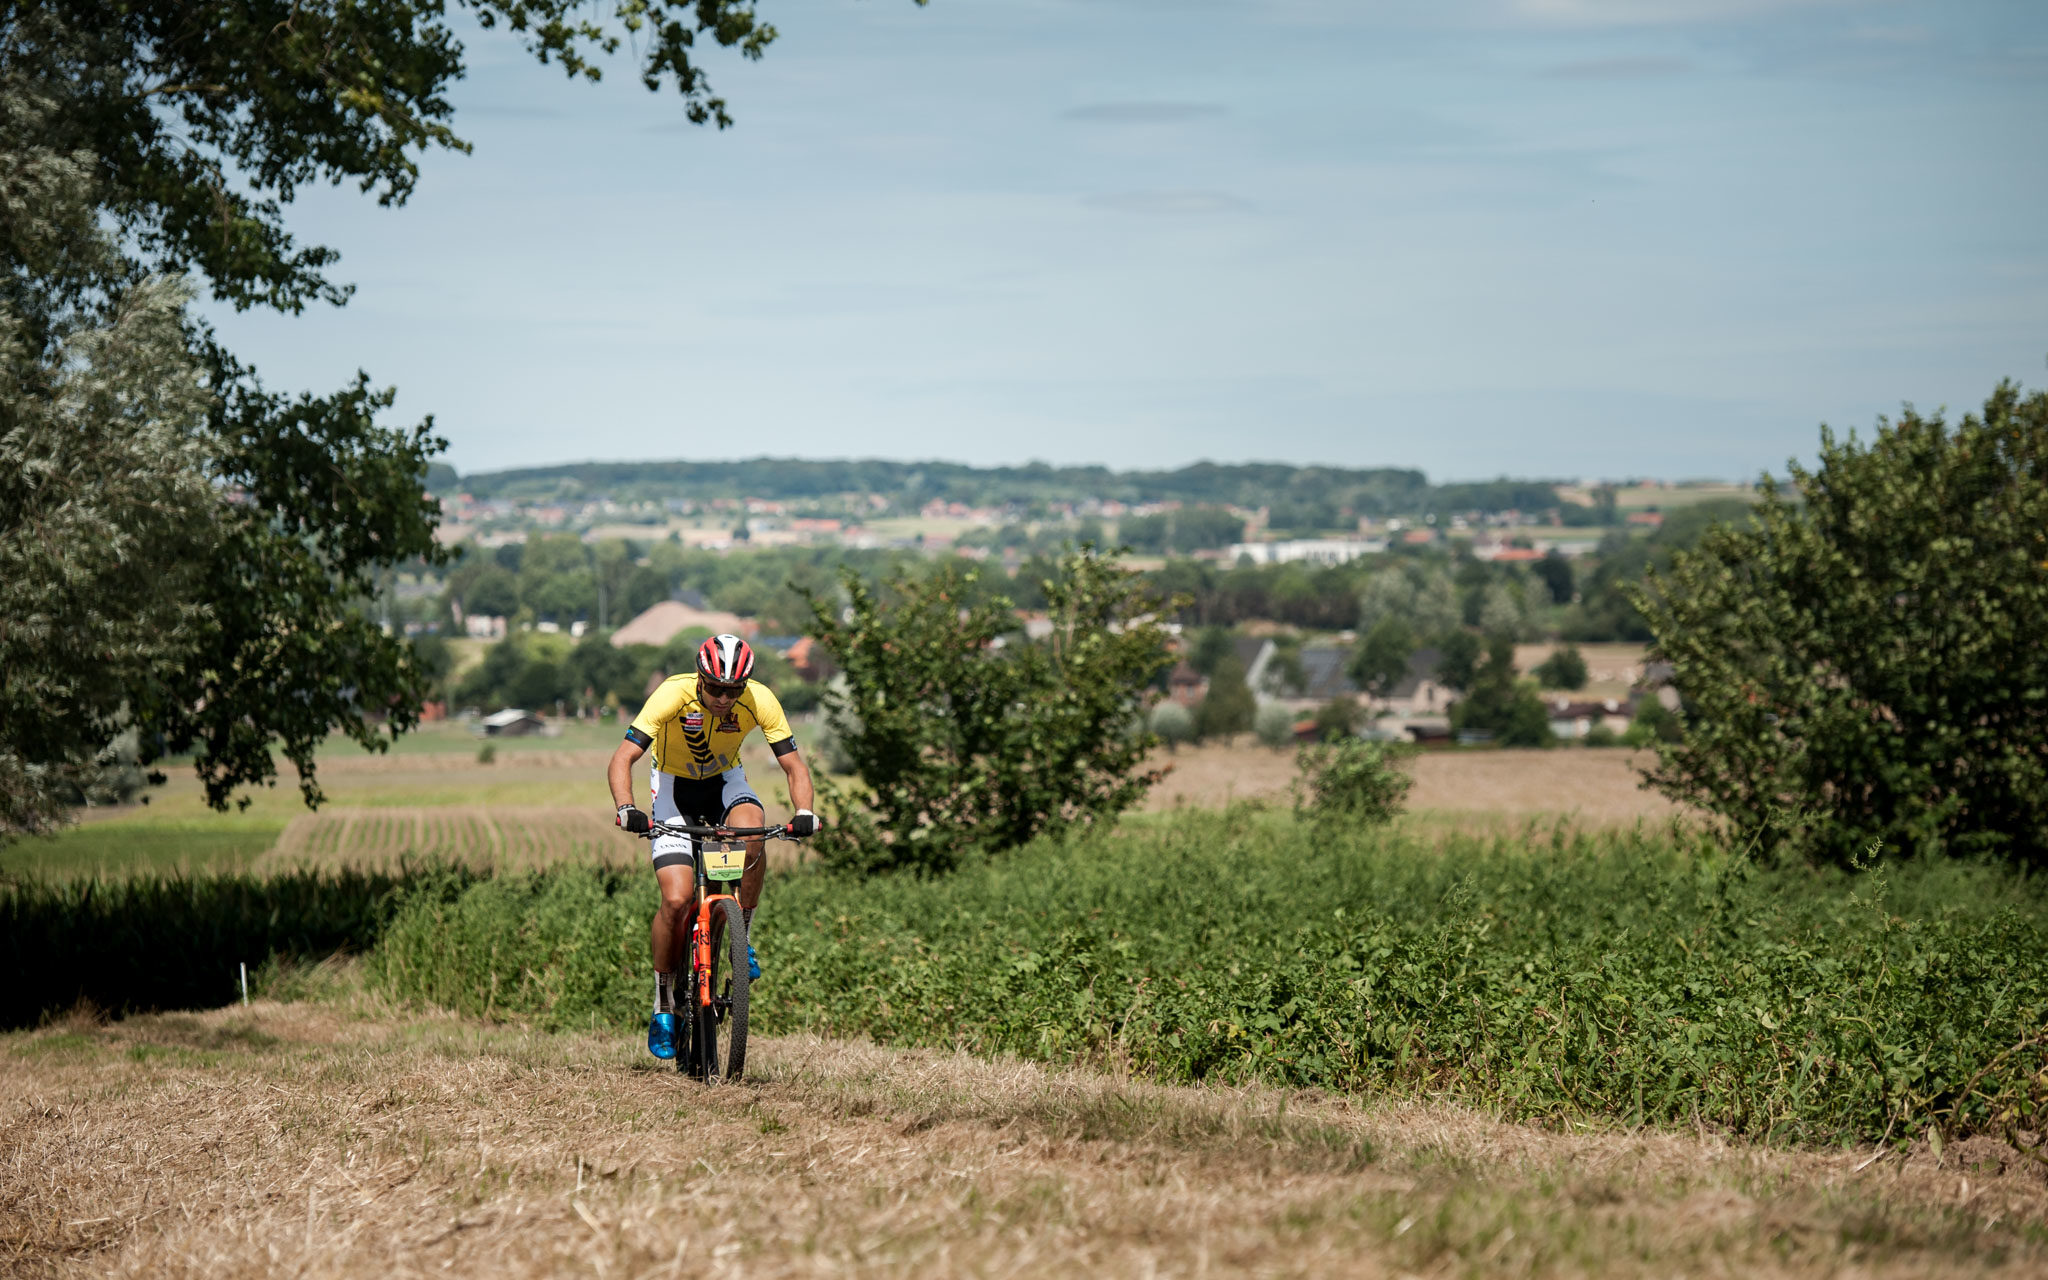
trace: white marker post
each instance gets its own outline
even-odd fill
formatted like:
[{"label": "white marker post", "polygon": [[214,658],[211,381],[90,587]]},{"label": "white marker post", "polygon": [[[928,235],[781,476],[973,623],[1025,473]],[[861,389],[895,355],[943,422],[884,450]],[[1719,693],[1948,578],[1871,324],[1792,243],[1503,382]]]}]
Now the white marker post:
[{"label": "white marker post", "polygon": [[249,1002],[246,962],[239,962],[242,1002],[246,1007]]}]

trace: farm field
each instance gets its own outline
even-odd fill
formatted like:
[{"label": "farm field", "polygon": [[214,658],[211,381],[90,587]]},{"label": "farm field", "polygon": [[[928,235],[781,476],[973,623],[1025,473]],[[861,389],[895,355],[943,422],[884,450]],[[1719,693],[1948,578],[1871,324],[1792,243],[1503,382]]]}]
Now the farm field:
[{"label": "farm field", "polygon": [[1092,1072],[800,1036],[757,1040],[749,1080],[708,1091],[654,1066],[630,1036],[545,1032],[393,1010],[356,993],[327,1001],[63,1024],[0,1037],[0,1271],[23,1276],[559,1276],[1578,1275],[1937,1276],[2038,1273],[2048,1262],[2048,1193],[2037,1170],[2002,1167],[1993,1152],[1778,1151],[1686,1131],[1542,1131],[1462,1108],[1252,1087],[1173,1088]]},{"label": "farm field", "polygon": [[[1638,769],[1650,757],[1624,748],[1542,750],[1435,751],[1418,754],[1408,764],[1416,783],[1409,795],[1409,823],[1505,821],[1515,825],[1533,818],[1568,817],[1588,825],[1627,825],[1638,820],[1663,821],[1682,811],[1661,795],[1640,788]],[[1159,812],[1179,807],[1220,807],[1233,800],[1262,799],[1284,803],[1296,774],[1294,752],[1266,749],[1247,738],[1232,746],[1210,743],[1158,755],[1153,762],[1173,767],[1147,799],[1146,809]]]},{"label": "farm field", "polygon": [[[49,840],[24,841],[0,850],[0,873],[36,871],[57,875],[270,868],[289,863],[385,865],[403,854],[432,854],[484,864],[534,865],[554,857],[602,862],[635,857],[639,848],[604,824],[610,805],[602,774],[615,740],[613,722],[570,726],[560,737],[498,741],[492,764],[478,763],[479,742],[461,725],[432,724],[388,754],[371,755],[344,743],[321,756],[320,778],[329,800],[318,813],[307,813],[291,780],[253,794],[248,811],[217,814],[208,810],[188,765],[167,765],[170,782],[152,792],[150,804],[85,811],[80,825]],[[1621,749],[1435,752],[1415,757],[1408,823],[1426,826],[1509,824],[1561,815],[1594,826],[1668,819],[1678,807],[1637,785],[1638,755]],[[1215,808],[1245,798],[1286,804],[1295,774],[1292,752],[1276,752],[1243,739],[1233,745],[1209,743],[1156,757],[1173,768],[1145,805],[1152,812],[1187,806]],[[771,753],[751,743],[745,759],[775,822],[790,811]],[[645,795],[644,763],[635,784]]]}]

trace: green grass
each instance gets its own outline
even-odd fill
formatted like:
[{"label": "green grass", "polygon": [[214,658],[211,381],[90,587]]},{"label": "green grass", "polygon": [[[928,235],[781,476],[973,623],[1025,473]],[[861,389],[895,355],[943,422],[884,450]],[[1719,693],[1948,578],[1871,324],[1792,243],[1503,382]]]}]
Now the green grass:
[{"label": "green grass", "polygon": [[[1827,1142],[1994,1130],[2008,1111],[2035,1127],[2048,1007],[2048,902],[2033,884],[1995,869],[1948,863],[1904,867],[1876,877],[1760,868],[1718,850],[1647,833],[1427,841],[1396,833],[1326,830],[1244,810],[1126,823],[1119,834],[1044,845],[943,880],[887,879],[860,884],[821,874],[786,875],[771,887],[755,938],[769,976],[755,993],[756,1026],[1120,1067],[1167,1081],[1223,1080],[1453,1096],[1515,1116],[1556,1123],[1705,1124],[1769,1140]],[[551,1026],[634,1025],[645,1016],[644,927],[654,896],[645,879],[563,870],[486,881],[400,909],[372,958],[373,979],[400,997]]]},{"label": "green grass", "polygon": [[146,818],[113,819],[69,828],[48,837],[27,838],[0,848],[0,877],[37,875],[46,877],[119,876],[147,873],[243,871],[273,845],[286,824],[281,820],[224,815],[219,817],[157,821]]}]

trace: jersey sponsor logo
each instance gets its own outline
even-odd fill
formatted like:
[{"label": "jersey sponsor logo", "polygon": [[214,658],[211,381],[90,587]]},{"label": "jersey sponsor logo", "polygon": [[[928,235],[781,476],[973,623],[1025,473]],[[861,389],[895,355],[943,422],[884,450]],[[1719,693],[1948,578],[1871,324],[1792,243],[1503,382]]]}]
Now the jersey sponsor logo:
[{"label": "jersey sponsor logo", "polygon": [[741,731],[736,715],[729,712],[724,719],[718,723],[717,728],[718,732],[736,733]]},{"label": "jersey sponsor logo", "polygon": [[693,711],[683,717],[682,723],[686,732],[701,732],[704,717],[702,711]]}]

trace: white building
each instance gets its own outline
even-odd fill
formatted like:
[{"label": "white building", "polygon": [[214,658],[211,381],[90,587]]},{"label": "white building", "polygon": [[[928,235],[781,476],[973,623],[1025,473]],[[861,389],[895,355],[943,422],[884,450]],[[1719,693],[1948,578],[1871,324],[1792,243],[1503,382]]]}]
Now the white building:
[{"label": "white building", "polygon": [[1304,561],[1328,565],[1343,564],[1360,557],[1387,551],[1386,539],[1301,539],[1284,541],[1235,544],[1228,549],[1227,559],[1234,564],[1240,557],[1247,557],[1255,564],[1278,564]]}]

